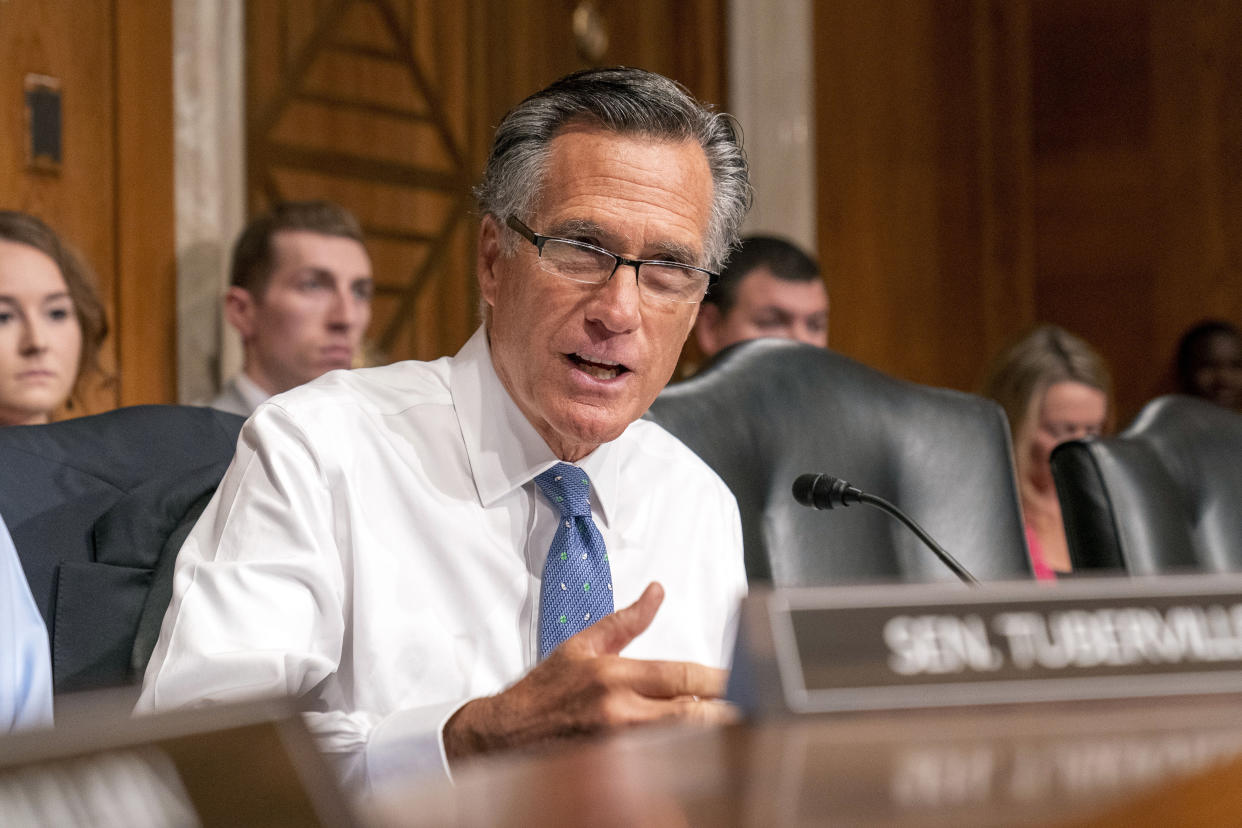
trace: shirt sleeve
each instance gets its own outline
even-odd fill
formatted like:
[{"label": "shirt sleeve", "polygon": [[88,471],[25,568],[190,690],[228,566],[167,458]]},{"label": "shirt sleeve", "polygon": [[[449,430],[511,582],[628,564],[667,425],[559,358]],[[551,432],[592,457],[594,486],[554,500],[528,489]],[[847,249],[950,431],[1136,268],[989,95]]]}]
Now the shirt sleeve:
[{"label": "shirt sleeve", "polygon": [[335,459],[326,459],[298,425],[276,404],[264,404],[243,428],[236,457],[177,557],[172,598],[146,674],[136,714],[275,696],[306,697],[311,710],[305,718],[318,743],[347,784],[367,786],[384,774],[421,767],[447,773],[441,737],[442,725],[463,702],[412,710],[384,711],[357,710],[349,694],[356,681],[365,681],[367,669],[341,657],[349,639],[356,597],[352,590],[349,512],[342,500],[349,493],[333,489]]},{"label": "shirt sleeve", "polygon": [[0,519],[0,647],[0,717],[0,725],[9,730],[48,726],[53,724],[52,680],[48,640],[45,626],[35,604],[7,528]]}]

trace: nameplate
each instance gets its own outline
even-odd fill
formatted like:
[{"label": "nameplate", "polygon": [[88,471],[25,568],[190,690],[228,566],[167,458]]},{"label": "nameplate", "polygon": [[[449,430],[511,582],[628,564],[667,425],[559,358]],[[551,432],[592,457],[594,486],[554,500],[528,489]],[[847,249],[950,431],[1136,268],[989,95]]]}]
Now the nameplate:
[{"label": "nameplate", "polygon": [[1216,575],[1151,579],[1086,579],[1055,584],[1003,584],[978,587],[912,586],[804,589],[755,592],[744,605],[730,696],[751,712],[824,712],[1235,692],[1242,690],[1242,577]]}]

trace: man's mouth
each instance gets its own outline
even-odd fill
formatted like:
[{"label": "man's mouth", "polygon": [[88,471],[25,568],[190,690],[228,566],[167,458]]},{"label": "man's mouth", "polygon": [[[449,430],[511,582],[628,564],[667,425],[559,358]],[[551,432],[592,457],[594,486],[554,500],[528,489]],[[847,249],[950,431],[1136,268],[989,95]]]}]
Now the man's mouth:
[{"label": "man's mouth", "polygon": [[577,353],[567,354],[568,359],[580,370],[596,379],[605,380],[611,380],[631,369],[617,362],[596,357],[589,359]]}]

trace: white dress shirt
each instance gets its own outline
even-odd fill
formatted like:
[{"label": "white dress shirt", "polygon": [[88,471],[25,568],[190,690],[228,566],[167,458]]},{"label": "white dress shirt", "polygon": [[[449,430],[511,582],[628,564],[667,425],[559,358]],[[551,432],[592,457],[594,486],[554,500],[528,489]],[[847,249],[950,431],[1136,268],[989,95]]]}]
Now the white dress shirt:
[{"label": "white dress shirt", "polygon": [[[241,432],[237,457],[178,556],[171,603],[146,675],[138,712],[277,694],[309,694],[314,711],[307,718],[322,747],[352,785],[423,767],[447,771],[441,735],[443,724],[466,701],[503,690],[535,665],[541,572],[560,514],[539,494],[532,478],[558,461],[507,394],[494,372],[482,329],[452,358],[332,373],[262,404]],[[622,652],[626,657],[683,660],[723,667],[728,663],[740,600],[745,591],[740,522],[734,497],[715,473],[679,441],[654,423],[641,420],[579,462],[592,481],[592,513],[608,548],[617,608],[633,603],[651,580],[661,581],[667,595],[650,628]]]}]

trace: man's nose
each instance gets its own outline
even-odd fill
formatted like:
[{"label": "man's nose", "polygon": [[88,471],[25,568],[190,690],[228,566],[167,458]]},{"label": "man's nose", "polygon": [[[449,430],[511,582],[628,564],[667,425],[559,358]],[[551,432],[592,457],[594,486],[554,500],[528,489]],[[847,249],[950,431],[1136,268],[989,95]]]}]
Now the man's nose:
[{"label": "man's nose", "polygon": [[805,344],[815,345],[817,342],[814,333],[804,326],[791,328],[790,338]]},{"label": "man's nose", "polygon": [[790,337],[800,342],[817,347],[825,347],[826,335],[823,331],[815,329],[806,324],[793,327]]},{"label": "man's nose", "polygon": [[588,311],[588,318],[599,323],[612,333],[624,333],[636,329],[641,321],[641,307],[642,297],[635,266],[621,263],[614,272],[610,280],[598,288],[593,295]]},{"label": "man's nose", "polygon": [[349,288],[335,291],[329,311],[328,321],[334,328],[349,329],[359,325],[365,316],[365,309],[366,303],[358,298]]}]

